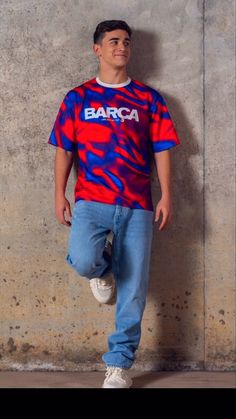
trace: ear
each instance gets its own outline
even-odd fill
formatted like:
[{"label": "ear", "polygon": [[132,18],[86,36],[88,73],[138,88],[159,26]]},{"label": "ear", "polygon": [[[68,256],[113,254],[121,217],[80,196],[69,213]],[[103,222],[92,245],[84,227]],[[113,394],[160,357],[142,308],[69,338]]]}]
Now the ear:
[{"label": "ear", "polygon": [[98,44],[93,44],[93,50],[95,54],[97,57],[98,59],[99,57],[99,52],[100,48]]}]

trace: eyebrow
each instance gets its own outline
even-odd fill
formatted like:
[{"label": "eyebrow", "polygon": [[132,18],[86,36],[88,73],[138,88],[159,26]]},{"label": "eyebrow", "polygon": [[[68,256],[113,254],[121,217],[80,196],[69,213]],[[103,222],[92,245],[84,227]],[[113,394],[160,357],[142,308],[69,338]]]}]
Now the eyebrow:
[{"label": "eyebrow", "polygon": [[[114,37],[108,40],[109,41],[114,40],[118,40],[121,38],[117,37]],[[124,39],[130,41],[130,38],[126,38]]]}]

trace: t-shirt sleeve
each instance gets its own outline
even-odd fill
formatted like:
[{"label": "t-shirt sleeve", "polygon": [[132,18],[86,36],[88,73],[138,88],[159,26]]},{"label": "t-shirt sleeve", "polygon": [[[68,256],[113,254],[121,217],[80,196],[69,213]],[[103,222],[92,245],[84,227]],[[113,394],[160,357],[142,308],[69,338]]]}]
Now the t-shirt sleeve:
[{"label": "t-shirt sleeve", "polygon": [[49,138],[48,143],[61,148],[67,151],[73,151],[75,148],[75,114],[74,107],[75,109],[73,98],[73,92],[68,92],[60,106],[53,128]]},{"label": "t-shirt sleeve", "polygon": [[163,97],[157,92],[153,95],[150,110],[150,120],[149,131],[152,149],[154,153],[163,151],[180,144],[180,141],[178,136],[172,119],[167,107],[167,105]]}]

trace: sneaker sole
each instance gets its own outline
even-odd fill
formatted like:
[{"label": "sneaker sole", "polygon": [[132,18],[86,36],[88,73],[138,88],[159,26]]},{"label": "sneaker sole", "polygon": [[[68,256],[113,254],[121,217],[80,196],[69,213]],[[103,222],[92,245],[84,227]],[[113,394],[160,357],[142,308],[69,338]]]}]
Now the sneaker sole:
[{"label": "sneaker sole", "polygon": [[133,382],[132,379],[130,385],[123,387],[118,387],[112,386],[108,384],[104,385],[103,383],[102,388],[119,388],[117,389],[122,388],[130,388],[133,384]]}]

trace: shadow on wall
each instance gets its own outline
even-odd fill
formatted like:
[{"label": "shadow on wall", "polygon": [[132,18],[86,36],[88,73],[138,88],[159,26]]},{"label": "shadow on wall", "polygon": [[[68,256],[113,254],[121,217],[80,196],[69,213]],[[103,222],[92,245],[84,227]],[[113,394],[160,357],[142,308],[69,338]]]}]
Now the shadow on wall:
[{"label": "shadow on wall", "polygon": [[[193,366],[191,362],[195,360],[195,368],[202,368],[204,356],[203,297],[203,254],[202,250],[203,234],[203,193],[192,164],[193,156],[202,154],[192,129],[192,123],[187,118],[186,113],[181,103],[158,89],[158,83],[154,86],[149,84],[148,79],[160,80],[163,76],[161,45],[156,34],[137,31],[134,34],[134,45],[130,65],[130,75],[158,90],[166,101],[180,139],[181,145],[171,149],[172,171],[172,187],[174,214],[172,221],[165,230],[159,231],[160,220],[154,226],[154,231],[150,271],[150,282],[148,299],[154,304],[156,320],[154,329],[143,330],[143,333],[155,333],[155,350],[149,354],[158,367],[161,362],[162,368],[177,368],[179,364]],[[157,179],[156,170],[153,164],[152,169],[152,193],[154,209],[161,197],[159,183]]]},{"label": "shadow on wall", "polygon": [[157,77],[161,77],[161,62],[159,58],[161,54],[160,53],[161,44],[159,42],[158,36],[154,33],[137,30],[132,33],[132,47],[131,57],[128,66],[128,74],[135,79],[137,79],[145,83],[147,82],[147,78]]},{"label": "shadow on wall", "polygon": [[[191,159],[194,154],[199,154],[198,148],[180,103],[161,91],[166,100],[174,121],[181,121],[182,126],[179,130],[176,122],[175,125],[181,141],[181,145],[171,150],[172,174],[172,192],[174,215],[171,223],[163,231],[159,230],[161,219],[154,225],[154,229],[150,271],[149,299],[154,303],[156,320],[155,340],[156,354],[157,359],[163,361],[163,366],[172,367],[176,369],[183,364],[202,369],[204,356],[204,343],[203,304],[204,300],[203,289],[203,196],[195,175],[193,166],[191,166]],[[155,168],[152,172],[152,193],[154,210],[161,197],[160,189]],[[195,360],[195,365],[191,364]]]}]

